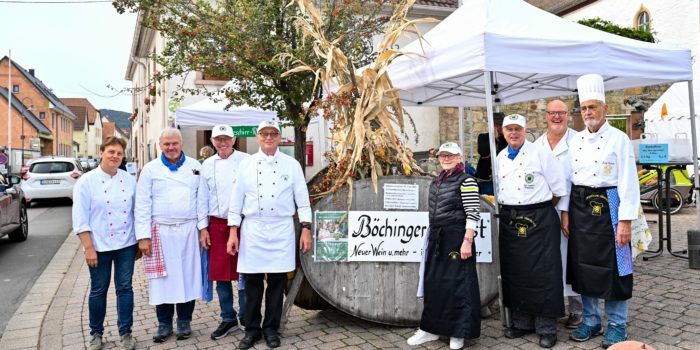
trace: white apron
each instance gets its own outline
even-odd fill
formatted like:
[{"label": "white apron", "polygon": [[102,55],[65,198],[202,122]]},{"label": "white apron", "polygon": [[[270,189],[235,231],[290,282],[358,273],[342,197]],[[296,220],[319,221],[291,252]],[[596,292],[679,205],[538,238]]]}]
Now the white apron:
[{"label": "white apron", "polygon": [[181,303],[201,298],[202,291],[201,261],[199,248],[198,231],[196,227],[197,221],[193,219],[178,223],[167,220],[153,218],[158,228],[165,265],[167,272],[167,277],[149,279],[149,304],[153,305]]},{"label": "white apron", "polygon": [[293,217],[263,217],[250,216],[242,219],[240,246],[239,244],[238,273],[281,273],[295,270],[295,235]]}]

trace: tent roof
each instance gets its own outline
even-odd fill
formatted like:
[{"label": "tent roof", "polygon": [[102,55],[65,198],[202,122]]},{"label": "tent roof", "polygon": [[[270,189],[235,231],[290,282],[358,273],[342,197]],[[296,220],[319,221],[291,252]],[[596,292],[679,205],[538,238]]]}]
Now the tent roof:
[{"label": "tent roof", "polygon": [[[645,113],[645,119],[648,121],[661,121],[661,110],[663,105],[666,104],[668,114],[666,119],[672,120],[675,119],[687,119],[690,114],[689,109],[688,86],[686,82],[683,82],[674,84],[655,101]],[[693,79],[694,101],[696,108],[698,108],[700,93],[700,63],[693,63]]]},{"label": "tent roof", "polygon": [[389,68],[389,74],[395,86],[401,90],[402,99],[407,105],[480,106],[485,105],[483,72],[492,72],[496,102],[505,105],[539,98],[575,94],[577,77],[589,73],[599,73],[606,79],[606,90],[612,90],[688,80],[692,79],[690,50],[665,47],[622,37],[590,28],[556,16],[520,0],[466,0],[460,8],[424,35],[425,42],[414,41],[401,50],[414,53],[395,60]]},{"label": "tent roof", "polygon": [[277,119],[277,112],[260,110],[247,106],[232,106],[228,110],[224,110],[227,104],[227,101],[215,101],[206,99],[184,107],[176,109],[176,120],[178,125],[182,127],[211,127],[218,124],[226,124],[234,126],[257,126],[261,121],[273,119]]}]

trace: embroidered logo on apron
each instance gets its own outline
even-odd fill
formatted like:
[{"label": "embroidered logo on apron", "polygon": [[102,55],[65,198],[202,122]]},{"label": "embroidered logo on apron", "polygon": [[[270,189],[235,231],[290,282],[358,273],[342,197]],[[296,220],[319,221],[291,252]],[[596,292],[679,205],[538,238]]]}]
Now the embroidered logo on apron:
[{"label": "embroidered logo on apron", "polygon": [[451,251],[448,255],[451,260],[456,260],[460,257],[460,253],[453,251]]},{"label": "embroidered logo on apron", "polygon": [[510,224],[514,226],[517,230],[517,237],[527,237],[527,230],[531,227],[536,227],[537,225],[533,220],[528,217],[518,216]]},{"label": "embroidered logo on apron", "polygon": [[605,205],[608,201],[607,197],[603,195],[595,194],[597,195],[590,195],[585,198],[586,201],[591,208],[591,216],[601,216]]},{"label": "embroidered logo on apron", "polygon": [[527,184],[531,184],[534,180],[534,174],[530,173],[525,175],[525,183]]}]

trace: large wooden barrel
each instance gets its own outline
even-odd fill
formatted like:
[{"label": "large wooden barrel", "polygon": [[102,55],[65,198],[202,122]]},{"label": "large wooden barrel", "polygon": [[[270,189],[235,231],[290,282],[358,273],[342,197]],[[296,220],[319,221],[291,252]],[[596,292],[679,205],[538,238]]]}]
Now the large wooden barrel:
[{"label": "large wooden barrel", "polygon": [[[419,323],[422,310],[422,301],[416,298],[419,275],[419,262],[357,262],[353,261],[331,262],[315,262],[314,253],[301,255],[301,261],[307,280],[320,296],[336,308],[351,315],[367,320],[385,324],[403,326],[413,326]],[[378,192],[376,195],[370,179],[360,180],[354,184],[352,193],[353,199],[351,211],[383,211],[384,184],[417,184],[419,188],[419,206],[418,211],[427,212],[429,187],[432,177],[414,177],[390,176],[380,178]],[[491,238],[493,259],[491,263],[477,263],[482,307],[498,296],[497,277],[499,273],[498,238],[496,221],[493,215],[493,206],[482,199],[482,212],[492,212]],[[313,207],[314,213],[318,211],[347,211],[347,194],[341,193],[324,198]],[[314,227],[314,239],[317,232]]]}]

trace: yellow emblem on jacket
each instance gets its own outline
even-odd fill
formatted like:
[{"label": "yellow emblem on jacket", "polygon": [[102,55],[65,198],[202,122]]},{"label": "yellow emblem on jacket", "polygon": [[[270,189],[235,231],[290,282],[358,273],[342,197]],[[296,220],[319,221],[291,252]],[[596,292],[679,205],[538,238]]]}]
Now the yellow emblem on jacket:
[{"label": "yellow emblem on jacket", "polygon": [[456,260],[460,258],[460,253],[456,252],[457,251],[453,251],[448,254],[451,260]]},{"label": "yellow emblem on jacket", "polygon": [[595,216],[601,216],[603,207],[603,203],[592,201],[590,203],[592,207],[592,215]]}]

